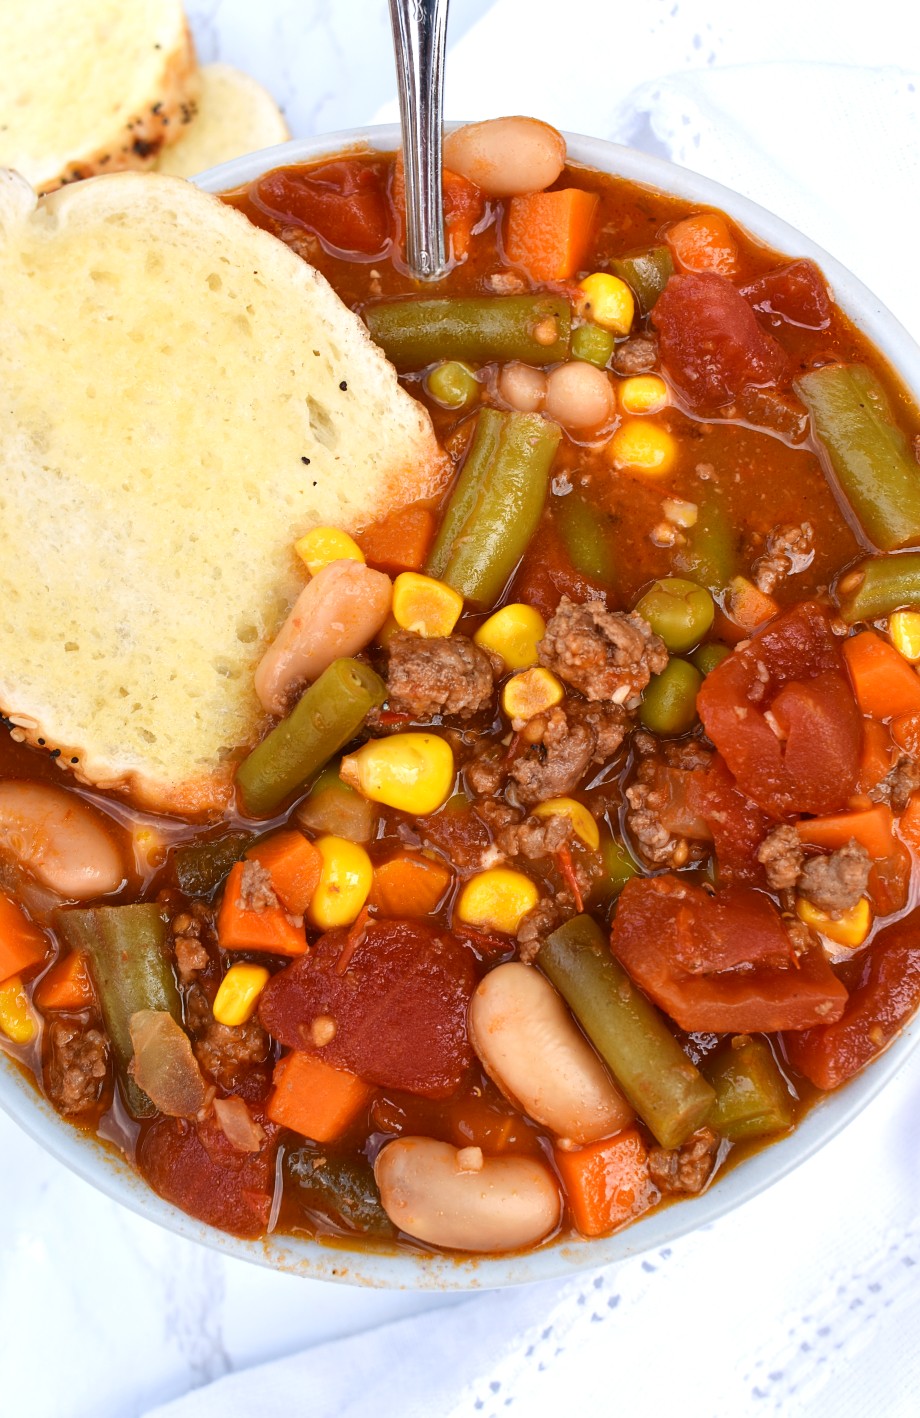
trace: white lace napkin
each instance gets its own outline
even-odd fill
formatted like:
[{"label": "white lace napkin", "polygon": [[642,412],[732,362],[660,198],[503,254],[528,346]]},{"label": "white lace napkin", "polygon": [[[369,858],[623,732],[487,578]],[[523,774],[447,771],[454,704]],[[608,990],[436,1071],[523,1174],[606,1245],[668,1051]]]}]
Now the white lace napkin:
[{"label": "white lace napkin", "polygon": [[[679,1409],[682,1418],[781,1414],[785,1418],[915,1418],[920,1386],[920,1051],[878,1099],[839,1139],[791,1176],[722,1221],[663,1250],[571,1281],[489,1294],[236,1374],[156,1410],[157,1418],[240,1418],[302,1412],[317,1418],[497,1418],[504,1414],[606,1414]],[[665,149],[675,160],[739,189],[807,231],[864,279],[916,334],[920,334],[920,285],[914,275],[916,234],[920,228],[920,78],[901,71],[771,63],[691,73],[642,85],[614,115],[607,136]]]}]

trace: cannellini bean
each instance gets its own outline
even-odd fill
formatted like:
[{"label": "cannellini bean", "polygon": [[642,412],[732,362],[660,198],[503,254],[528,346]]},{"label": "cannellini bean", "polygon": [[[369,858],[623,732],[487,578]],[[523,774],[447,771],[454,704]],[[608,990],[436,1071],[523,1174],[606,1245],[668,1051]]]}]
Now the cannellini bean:
[{"label": "cannellini bean", "polygon": [[547,384],[547,377],[543,371],[520,362],[513,362],[503,366],[498,379],[498,392],[503,401],[517,411],[528,413],[539,412],[543,407],[546,396]]},{"label": "cannellini bean", "polygon": [[352,655],[365,647],[383,626],[389,612],[392,598],[392,583],[386,575],[356,561],[343,559],[328,564],[315,575],[300,594],[280,631],[260,662],[255,675],[255,690],[264,708],[275,715],[285,713],[288,692],[299,683],[312,682],[337,658]]},{"label": "cannellini bean", "polygon": [[495,119],[467,125],[454,131],[443,140],[443,159],[446,167],[479,186],[489,197],[498,198],[544,190],[559,177],[566,160],[566,147],[562,135],[548,124],[532,118],[516,116]]},{"label": "cannellini bean", "polygon": [[633,1110],[612,1081],[599,1057],[579,1030],[557,991],[535,967],[512,961],[493,969],[479,984],[469,1008],[469,1031],[471,1042],[486,1071],[501,1090],[529,1116],[563,1138],[583,1145],[609,1135],[633,1121]]},{"label": "cannellini bean", "polygon": [[401,1137],[382,1148],[374,1168],[383,1206],[394,1225],[419,1240],[450,1249],[489,1253],[515,1250],[538,1243],[558,1225],[562,1211],[559,1190],[548,1168],[534,1159],[516,1156],[484,1157],[478,1148],[457,1148],[427,1137]]},{"label": "cannellini bean", "polygon": [[570,361],[555,368],[548,377],[544,410],[549,417],[571,429],[596,429],[609,422],[615,412],[615,396],[610,380],[604,371],[584,361]]},{"label": "cannellini bean", "polygon": [[74,794],[49,784],[19,780],[0,782],[0,852],[42,884],[63,898],[81,900],[108,894],[118,889],[126,875],[122,856],[101,815]]}]

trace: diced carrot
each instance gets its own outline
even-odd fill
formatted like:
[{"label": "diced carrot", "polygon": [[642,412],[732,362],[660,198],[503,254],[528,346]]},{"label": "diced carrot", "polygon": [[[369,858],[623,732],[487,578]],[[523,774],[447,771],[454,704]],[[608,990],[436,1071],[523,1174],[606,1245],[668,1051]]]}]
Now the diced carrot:
[{"label": "diced carrot", "polygon": [[920,854],[920,792],[915,792],[911,797],[899,820],[899,829],[901,837],[916,853]]},{"label": "diced carrot", "polygon": [[504,241],[505,255],[509,263],[523,266],[534,279],[540,281],[565,280],[575,275],[582,267],[588,252],[598,201],[597,195],[576,188],[534,193],[512,197],[509,206]]},{"label": "diced carrot", "polygon": [[666,240],[678,268],[685,272],[713,272],[728,277],[736,275],[738,266],[738,248],[724,217],[717,212],[706,212],[693,215],[678,222],[667,231]]},{"label": "diced carrot", "polygon": [[772,597],[764,593],[752,582],[738,575],[730,581],[728,612],[732,620],[746,632],[751,633],[778,614],[779,606]]},{"label": "diced carrot", "polygon": [[656,1195],[650,1180],[646,1147],[638,1131],[632,1126],[609,1138],[572,1151],[556,1150],[555,1159],[575,1226],[581,1234],[590,1237],[602,1235],[634,1219],[651,1205]]},{"label": "diced carrot", "polygon": [[310,904],[319,881],[322,864],[320,854],[314,845],[298,830],[290,830],[274,834],[257,843],[245,853],[246,858],[256,861],[269,872],[274,890],[285,908],[295,915],[303,915]]},{"label": "diced carrot", "polygon": [[370,566],[387,572],[420,571],[424,567],[435,532],[435,516],[431,509],[418,503],[390,512],[387,516],[365,528],[355,538]]},{"label": "diced carrot", "polygon": [[876,804],[870,809],[802,820],[795,824],[802,844],[833,851],[844,846],[853,838],[863,846],[874,860],[891,856],[898,847],[893,831],[893,818],[891,808],[884,804]]},{"label": "diced carrot", "polygon": [[56,962],[36,986],[33,997],[35,1003],[41,1010],[81,1010],[91,1007],[95,1001],[95,992],[88,968],[86,955],[79,951],[71,951]]},{"label": "diced carrot", "polygon": [[49,950],[49,942],[43,931],[28,918],[16,902],[7,895],[0,893],[0,983],[15,975],[21,975],[31,971],[43,961]]},{"label": "diced carrot", "polygon": [[245,863],[239,862],[234,865],[227,878],[223,898],[217,918],[218,942],[222,949],[229,950],[241,949],[266,952],[292,957],[306,954],[307,946],[304,928],[293,924],[284,910],[279,906],[256,909],[245,907],[241,899],[242,879]]},{"label": "diced carrot", "polygon": [[319,1143],[332,1142],[345,1131],[371,1097],[373,1089],[354,1074],[335,1068],[314,1055],[294,1051],[283,1057],[275,1067],[271,1092],[266,1111],[271,1120]]},{"label": "diced carrot", "polygon": [[890,726],[891,733],[895,743],[913,758],[920,758],[920,713],[912,713],[892,718]]},{"label": "diced carrot", "polygon": [[863,713],[873,718],[883,719],[920,712],[920,676],[909,662],[885,639],[875,631],[866,630],[846,640],[843,648],[857,700]]},{"label": "diced carrot", "polygon": [[375,868],[370,903],[384,917],[416,917],[428,915],[437,909],[451,882],[451,874],[446,866],[420,853],[406,851],[400,853]]},{"label": "diced carrot", "polygon": [[[485,198],[481,189],[464,177],[445,168],[442,172],[442,184],[445,228],[449,254],[456,260],[461,260],[468,254],[473,228],[485,212]],[[397,243],[402,247],[405,243],[405,170],[401,151],[395,159],[391,191],[391,199],[398,223]]]},{"label": "diced carrot", "polygon": [[893,747],[890,732],[886,726],[873,719],[864,719],[863,724],[863,739],[860,753],[858,786],[862,793],[867,793],[884,779],[892,767]]}]

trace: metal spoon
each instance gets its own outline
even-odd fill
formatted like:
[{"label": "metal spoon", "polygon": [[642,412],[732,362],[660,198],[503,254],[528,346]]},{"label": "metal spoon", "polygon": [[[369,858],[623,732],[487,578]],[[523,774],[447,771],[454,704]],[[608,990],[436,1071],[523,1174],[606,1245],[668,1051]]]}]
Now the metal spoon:
[{"label": "metal spoon", "polygon": [[442,149],[443,79],[448,0],[389,0],[395,55],[404,153],[407,221],[406,261],[416,279],[437,280],[447,272],[442,190]]}]

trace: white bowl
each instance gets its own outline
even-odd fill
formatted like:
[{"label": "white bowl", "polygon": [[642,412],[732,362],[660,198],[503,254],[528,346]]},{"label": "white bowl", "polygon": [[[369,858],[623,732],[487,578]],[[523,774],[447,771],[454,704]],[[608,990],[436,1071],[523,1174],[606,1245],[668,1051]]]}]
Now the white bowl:
[{"label": "white bowl", "polygon": [[[366,1252],[285,1235],[254,1241],[240,1240],[203,1225],[157,1197],[117,1153],[62,1120],[15,1065],[0,1050],[0,1105],[29,1135],[60,1161],[113,1199],[178,1234],[233,1256],[313,1278],[380,1287],[446,1290],[488,1288],[551,1278],[623,1259],[668,1244],[681,1235],[712,1222],[785,1176],[843,1129],[885,1085],[920,1040],[919,1016],[868,1070],[815,1105],[792,1134],[762,1150],[722,1177],[704,1194],[653,1213],[612,1237],[591,1241],[564,1241],[521,1256],[456,1260],[438,1254]],[[574,161],[728,213],[753,235],[782,254],[815,259],[831,284],[837,303],[896,368],[916,400],[920,403],[920,349],[883,304],[829,254],[771,213],[717,183],[662,160],[605,141],[568,134],[568,154]],[[198,177],[197,186],[215,193],[241,186],[277,166],[313,160],[349,149],[391,151],[400,145],[399,129],[392,125],[293,141],[229,162]]]}]

